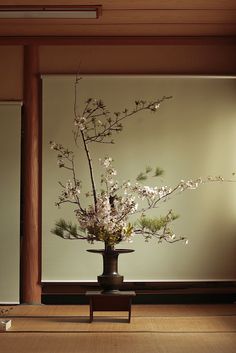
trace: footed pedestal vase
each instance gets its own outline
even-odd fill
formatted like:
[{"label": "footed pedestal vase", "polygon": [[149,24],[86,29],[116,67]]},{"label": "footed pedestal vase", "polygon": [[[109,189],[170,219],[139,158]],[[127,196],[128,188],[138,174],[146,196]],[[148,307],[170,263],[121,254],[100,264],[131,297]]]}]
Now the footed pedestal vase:
[{"label": "footed pedestal vase", "polygon": [[129,249],[114,249],[114,247],[110,246],[106,246],[105,249],[95,249],[87,250],[88,252],[100,254],[103,256],[103,273],[97,277],[98,281],[99,284],[103,291],[104,292],[118,292],[123,282],[124,277],[118,273],[118,257],[120,254],[124,254],[133,252],[135,250]]}]

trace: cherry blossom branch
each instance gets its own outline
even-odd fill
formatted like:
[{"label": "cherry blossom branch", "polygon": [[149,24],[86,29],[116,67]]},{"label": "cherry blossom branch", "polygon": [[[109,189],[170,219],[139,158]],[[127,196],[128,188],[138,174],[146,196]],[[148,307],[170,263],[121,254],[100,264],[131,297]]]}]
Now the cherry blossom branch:
[{"label": "cherry blossom branch", "polygon": [[87,159],[89,168],[90,178],[92,186],[93,197],[94,199],[94,203],[95,211],[97,208],[97,200],[96,189],[94,176],[93,171],[92,158],[91,160],[89,149],[87,147],[85,140],[83,131],[81,131],[81,134],[84,147],[86,154]]},{"label": "cherry blossom branch", "polygon": [[[79,196],[78,195],[80,182],[77,178],[76,175],[74,161],[74,156],[73,152],[66,149],[63,146],[52,141],[50,141],[50,148],[58,152],[58,156],[57,157],[58,159],[57,163],[60,168],[63,168],[68,170],[73,173],[72,174],[74,185],[75,186],[70,186],[71,182],[69,181],[66,186],[59,182],[60,186],[65,190],[62,194],[59,199],[59,202],[56,202],[57,206],[65,202],[73,203],[77,204],[81,211],[81,212],[85,212],[81,205]],[[66,159],[71,165],[71,167],[68,167],[65,163],[64,159]],[[77,201],[72,201],[67,198],[71,196],[73,196],[73,198]]]},{"label": "cherry blossom branch", "polygon": [[[128,110],[126,110],[122,113],[114,113],[118,116],[116,120],[112,122],[112,118],[108,119],[109,126],[103,125],[104,127],[99,133],[95,133],[93,136],[89,136],[85,139],[86,143],[94,142],[101,143],[102,140],[107,137],[111,135],[114,131],[118,132],[122,130],[122,128],[121,121],[138,113],[145,110],[150,110],[154,112],[158,109],[161,103],[166,100],[172,98],[172,96],[163,96],[162,98],[152,102],[147,103],[143,101],[136,101],[136,108],[129,113],[128,114]],[[122,114],[120,118],[119,117],[120,114]],[[106,114],[107,116],[107,111]]]}]

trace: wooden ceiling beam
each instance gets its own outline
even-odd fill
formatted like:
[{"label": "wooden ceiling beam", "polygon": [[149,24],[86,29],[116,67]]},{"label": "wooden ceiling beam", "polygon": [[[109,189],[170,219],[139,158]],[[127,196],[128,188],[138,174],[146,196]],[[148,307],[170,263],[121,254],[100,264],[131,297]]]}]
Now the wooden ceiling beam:
[{"label": "wooden ceiling beam", "polygon": [[178,37],[174,36],[168,37],[160,37],[156,36],[150,37],[105,37],[82,37],[76,36],[72,37],[54,36],[20,36],[16,37],[2,36],[0,39],[0,45],[30,45],[34,44],[39,45],[220,45],[236,45],[236,36],[208,36],[203,37],[197,36],[193,37],[193,36]]},{"label": "wooden ceiling beam", "polygon": [[11,26],[0,24],[0,36],[5,37],[13,37],[17,36],[24,37],[64,37],[95,37],[99,38],[104,37],[182,37],[215,37],[236,36],[236,24],[147,24],[107,25],[68,25],[51,24],[46,26],[41,24],[29,26],[14,25]]},{"label": "wooden ceiling beam", "polygon": [[[24,26],[47,25],[67,25],[80,24],[84,25],[117,24],[155,24],[217,24],[215,23],[224,24],[236,24],[236,10],[157,10],[153,9],[135,10],[127,10],[124,9],[120,10],[103,10],[101,18],[95,19],[90,19],[62,18],[58,19],[54,18],[53,19],[47,18],[0,18],[0,24],[11,26],[19,25]],[[0,9],[1,11],[1,4]]]},{"label": "wooden ceiling beam", "polygon": [[[105,0],[101,0],[97,1],[93,0],[84,0],[79,2],[84,5],[92,5],[97,4],[102,5],[103,9],[110,9],[114,10],[121,9],[191,9],[195,10],[200,9],[236,9],[236,4],[235,0],[170,0],[131,0],[121,0],[117,1]],[[70,5],[78,5],[78,0],[33,0],[2,0],[1,2],[5,5],[32,5],[32,3],[35,5],[68,5],[68,1]]]}]

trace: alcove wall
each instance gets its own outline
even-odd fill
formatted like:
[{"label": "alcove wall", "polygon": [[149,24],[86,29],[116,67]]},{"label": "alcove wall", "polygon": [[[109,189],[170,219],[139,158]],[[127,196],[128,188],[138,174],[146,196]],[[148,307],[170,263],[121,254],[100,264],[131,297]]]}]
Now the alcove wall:
[{"label": "alcove wall", "polygon": [[[173,96],[173,98],[163,103],[157,113],[143,112],[123,123],[125,129],[115,139],[115,145],[93,144],[89,146],[94,165],[95,178],[99,191],[100,177],[103,171],[99,164],[99,159],[107,155],[113,157],[118,181],[129,180],[134,184],[136,176],[148,166],[164,168],[164,176],[156,179],[152,177],[143,183],[153,186],[167,185],[173,188],[182,180],[190,180],[200,177],[207,181],[208,176],[223,176],[228,180],[233,179],[236,166],[235,113],[236,81],[234,77],[174,76],[153,76],[91,75],[82,77],[79,83],[77,100],[78,110],[82,112],[84,103],[90,97],[101,99],[111,112],[127,108],[131,111],[136,99],[154,100],[163,96]],[[230,281],[236,278],[235,266],[236,230],[235,212],[236,204],[236,182],[220,182],[203,184],[198,190],[188,191],[161,204],[156,210],[149,213],[153,216],[165,215],[172,208],[181,218],[173,223],[174,232],[189,237],[189,246],[180,243],[172,245],[166,244],[159,245],[155,239],[146,244],[141,236],[135,237],[132,244],[123,243],[118,246],[135,248],[135,253],[120,257],[120,270],[128,281]],[[83,241],[67,241],[52,235],[50,231],[58,219],[63,218],[75,223],[74,208],[66,205],[58,210],[54,205],[62,190],[59,185],[59,180],[64,185],[72,176],[68,171],[57,167],[55,154],[49,149],[49,141],[53,140],[74,151],[76,155],[78,177],[82,182],[81,200],[86,209],[90,200],[83,195],[91,189],[86,161],[83,154],[83,149],[76,149],[71,132],[73,128],[74,90],[75,76],[54,76],[46,75],[42,77],[43,83],[43,223],[42,231],[43,239],[43,281],[57,282],[70,281],[95,281],[98,267],[101,272],[101,259],[85,252],[87,248],[100,248],[102,244],[90,245]],[[142,204],[141,199],[135,199],[137,203]],[[222,262],[221,257],[228,259]]]}]

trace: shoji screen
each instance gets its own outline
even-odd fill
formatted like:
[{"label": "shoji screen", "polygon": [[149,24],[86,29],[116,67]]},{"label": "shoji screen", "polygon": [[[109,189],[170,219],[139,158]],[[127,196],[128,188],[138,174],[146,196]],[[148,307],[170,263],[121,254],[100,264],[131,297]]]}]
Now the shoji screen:
[{"label": "shoji screen", "polygon": [[0,102],[0,189],[0,274],[0,303],[19,303],[19,272],[20,228],[20,155],[21,145],[20,141],[21,133],[21,103]]}]

